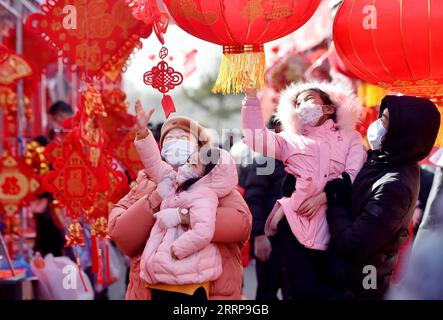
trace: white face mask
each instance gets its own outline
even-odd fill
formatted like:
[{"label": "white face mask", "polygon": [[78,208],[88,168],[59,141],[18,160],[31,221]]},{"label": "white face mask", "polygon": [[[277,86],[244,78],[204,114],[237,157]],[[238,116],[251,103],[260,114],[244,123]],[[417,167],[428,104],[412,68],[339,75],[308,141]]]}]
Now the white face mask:
[{"label": "white face mask", "polygon": [[196,146],[189,141],[185,140],[179,140],[175,139],[175,140],[166,141],[163,145],[161,153],[162,157],[164,158],[166,162],[173,166],[178,167],[184,164],[192,153],[196,150]]},{"label": "white face mask", "polygon": [[181,184],[186,181],[190,179],[197,178],[199,178],[199,175],[195,172],[192,169],[192,168],[187,165],[182,165],[182,166],[178,168],[177,175],[177,180],[178,184]]},{"label": "white face mask", "polygon": [[311,102],[303,102],[297,109],[296,111],[298,115],[300,123],[303,126],[307,125],[315,126],[323,115],[323,113],[322,106]]},{"label": "white face mask", "polygon": [[382,147],[382,142],[387,132],[387,129],[383,126],[381,117],[379,119],[375,121],[368,127],[367,134],[368,141],[370,145],[372,150],[378,150]]}]

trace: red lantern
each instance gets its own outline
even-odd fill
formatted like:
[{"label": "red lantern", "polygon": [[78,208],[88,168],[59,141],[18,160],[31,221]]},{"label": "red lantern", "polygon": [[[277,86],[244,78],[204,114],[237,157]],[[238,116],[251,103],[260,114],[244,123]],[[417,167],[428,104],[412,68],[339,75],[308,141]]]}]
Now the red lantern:
[{"label": "red lantern", "polygon": [[314,13],[321,0],[240,0],[236,1],[190,0],[163,0],[176,24],[189,33],[201,39],[223,46],[223,55],[218,79],[213,89],[214,93],[239,93],[245,85],[251,85],[257,89],[264,87],[265,58],[264,57],[263,44],[290,34],[304,24]]},{"label": "red lantern", "polygon": [[398,1],[344,0],[336,15],[333,34],[336,49],[340,57],[353,74],[366,81],[380,86],[386,89],[410,95],[430,97],[443,95],[443,57],[441,53],[443,49],[443,2],[434,0],[426,1],[408,0]]}]

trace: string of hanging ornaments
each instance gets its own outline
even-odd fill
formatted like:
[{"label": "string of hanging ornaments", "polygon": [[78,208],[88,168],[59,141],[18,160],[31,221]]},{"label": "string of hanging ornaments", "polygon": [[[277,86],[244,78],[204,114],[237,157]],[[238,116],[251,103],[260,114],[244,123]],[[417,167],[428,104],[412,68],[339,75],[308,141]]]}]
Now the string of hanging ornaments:
[{"label": "string of hanging ornaments", "polygon": [[131,8],[133,16],[147,24],[152,25],[155,34],[162,46],[159,53],[160,62],[150,70],[143,74],[143,80],[145,84],[152,87],[162,93],[163,97],[161,102],[166,118],[168,118],[170,114],[175,112],[176,110],[172,97],[166,93],[168,93],[183,82],[183,75],[172,68],[168,64],[165,60],[169,52],[165,45],[165,41],[164,36],[167,30],[169,23],[169,15],[160,9],[156,0],[126,0],[128,7]]}]

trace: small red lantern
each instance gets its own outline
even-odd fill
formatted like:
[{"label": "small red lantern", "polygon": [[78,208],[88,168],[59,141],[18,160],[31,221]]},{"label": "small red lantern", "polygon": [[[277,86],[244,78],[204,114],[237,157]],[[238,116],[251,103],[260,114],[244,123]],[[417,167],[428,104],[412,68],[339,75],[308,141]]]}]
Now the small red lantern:
[{"label": "small red lantern", "polygon": [[286,36],[299,28],[313,15],[321,0],[246,0],[230,1],[222,0],[218,1],[208,0],[163,0],[176,24],[189,33],[201,39],[223,46],[223,55],[219,75],[213,90],[214,93],[239,93],[245,85],[251,85],[256,88],[264,88],[265,61],[263,47],[264,43]]}]

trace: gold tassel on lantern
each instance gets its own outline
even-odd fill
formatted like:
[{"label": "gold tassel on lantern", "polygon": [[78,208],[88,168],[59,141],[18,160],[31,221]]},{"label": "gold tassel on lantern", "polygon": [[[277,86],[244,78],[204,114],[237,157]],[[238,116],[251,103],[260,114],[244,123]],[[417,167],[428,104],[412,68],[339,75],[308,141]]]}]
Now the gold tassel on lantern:
[{"label": "gold tassel on lantern", "polygon": [[264,88],[265,64],[265,57],[263,45],[250,45],[228,46],[223,46],[223,54],[220,66],[218,77],[212,91],[213,93],[232,94],[237,94],[242,92],[243,88],[247,86],[258,90]]}]

